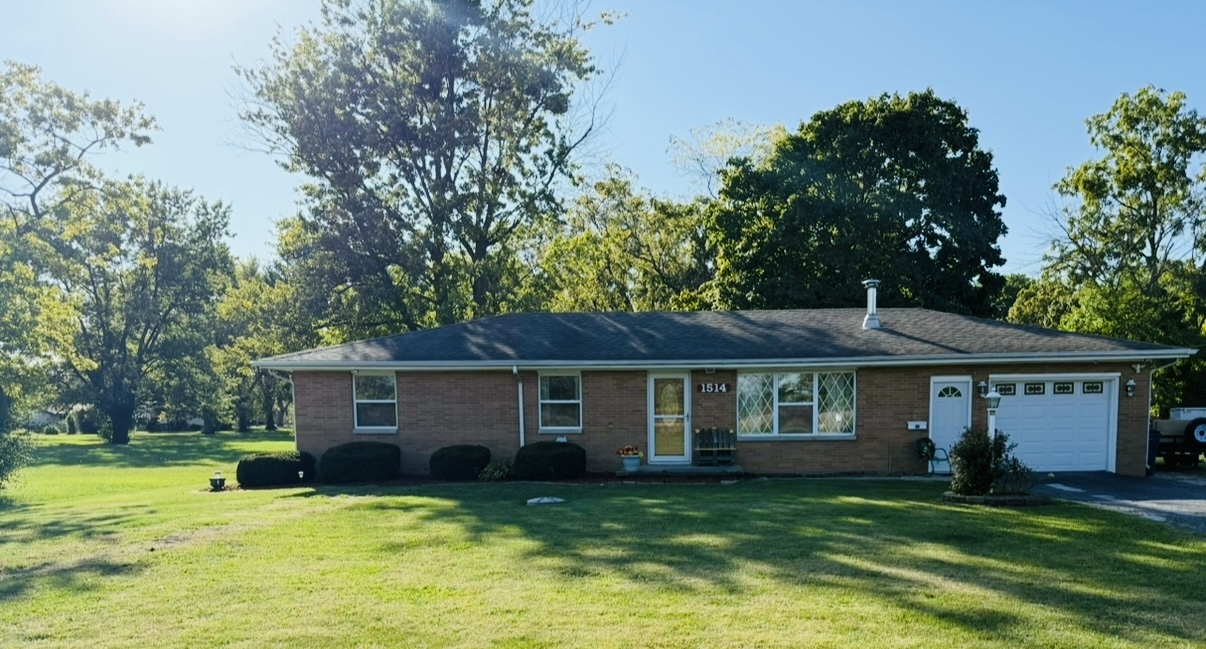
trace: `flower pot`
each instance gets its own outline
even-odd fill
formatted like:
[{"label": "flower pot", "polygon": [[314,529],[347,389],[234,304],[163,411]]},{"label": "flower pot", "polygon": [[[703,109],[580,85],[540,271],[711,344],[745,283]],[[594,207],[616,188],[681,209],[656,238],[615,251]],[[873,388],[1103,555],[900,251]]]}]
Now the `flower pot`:
[{"label": "flower pot", "polygon": [[620,456],[623,464],[623,470],[627,472],[634,472],[639,470],[641,458],[640,456]]}]

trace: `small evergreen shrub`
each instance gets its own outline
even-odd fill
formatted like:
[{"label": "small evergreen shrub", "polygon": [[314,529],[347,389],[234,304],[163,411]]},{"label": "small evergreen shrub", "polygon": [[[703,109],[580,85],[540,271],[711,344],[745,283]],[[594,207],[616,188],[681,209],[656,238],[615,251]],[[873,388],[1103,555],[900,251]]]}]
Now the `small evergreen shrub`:
[{"label": "small evergreen shrub", "polygon": [[100,433],[102,425],[101,419],[95,408],[89,408],[81,410],[77,414],[79,432],[85,434],[91,434],[95,435]]},{"label": "small evergreen shrub", "polygon": [[12,477],[16,471],[28,463],[32,453],[32,444],[28,436],[24,432],[13,430],[13,423],[11,415],[11,400],[0,388],[0,490]]},{"label": "small evergreen shrub", "polygon": [[433,478],[443,480],[464,481],[475,480],[490,463],[491,453],[487,447],[476,445],[455,445],[439,449],[432,454],[429,461],[430,474]]},{"label": "small evergreen shrub", "polygon": [[950,450],[950,461],[954,475],[951,484],[951,490],[960,495],[1014,494],[1027,494],[1034,483],[1034,473],[1011,453],[1017,444],[1009,442],[1006,434],[999,432],[991,440],[986,430],[968,428]]},{"label": "small evergreen shrub", "polygon": [[479,475],[478,479],[482,481],[506,481],[514,478],[514,464],[513,460],[502,460],[493,462],[486,466]]},{"label": "small evergreen shrub", "polygon": [[66,420],[67,428],[67,434],[74,435],[78,433],[77,427],[77,423],[74,414],[68,416]]},{"label": "small evergreen shrub", "polygon": [[538,442],[521,447],[514,458],[514,471],[516,479],[525,480],[550,480],[579,478],[585,475],[586,459],[586,450],[577,444],[558,442]]},{"label": "small evergreen shrub", "polygon": [[[313,481],[315,476],[315,458],[309,453],[294,451],[282,451],[276,452],[249,454],[239,460],[236,471],[236,478],[241,487],[263,487],[293,485]],[[298,478],[299,471],[304,472],[304,478]]]},{"label": "small evergreen shrub", "polygon": [[340,483],[388,480],[397,476],[401,465],[401,449],[395,445],[377,441],[359,441],[339,445],[327,450],[321,457],[319,465],[319,476],[322,481],[328,483]]}]

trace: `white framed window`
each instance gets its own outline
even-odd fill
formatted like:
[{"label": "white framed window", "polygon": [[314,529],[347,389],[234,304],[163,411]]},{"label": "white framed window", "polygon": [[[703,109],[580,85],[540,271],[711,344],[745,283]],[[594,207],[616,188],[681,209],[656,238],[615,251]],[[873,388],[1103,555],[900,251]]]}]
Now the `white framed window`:
[{"label": "white framed window", "polygon": [[579,374],[540,374],[539,379],[539,427],[541,431],[554,432],[581,432],[582,423],[581,378]]},{"label": "white framed window", "polygon": [[358,373],[353,375],[354,422],[355,432],[372,433],[390,433],[397,432],[397,402],[396,375],[392,373]]},{"label": "white framed window", "polygon": [[855,431],[855,372],[782,372],[778,373],[743,373],[738,375],[737,432],[742,437],[768,437],[783,436],[803,438],[828,435],[851,436]]}]

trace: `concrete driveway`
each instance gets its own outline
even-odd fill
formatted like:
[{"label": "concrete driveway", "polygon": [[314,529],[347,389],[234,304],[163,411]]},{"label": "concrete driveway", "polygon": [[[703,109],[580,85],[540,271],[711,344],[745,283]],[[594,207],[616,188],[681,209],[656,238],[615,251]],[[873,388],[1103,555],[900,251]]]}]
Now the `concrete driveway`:
[{"label": "concrete driveway", "polygon": [[1206,479],[1172,472],[1147,478],[1135,478],[1104,472],[1054,474],[1045,479],[1033,491],[1055,498],[1064,499],[1131,514],[1188,529],[1206,535]]}]

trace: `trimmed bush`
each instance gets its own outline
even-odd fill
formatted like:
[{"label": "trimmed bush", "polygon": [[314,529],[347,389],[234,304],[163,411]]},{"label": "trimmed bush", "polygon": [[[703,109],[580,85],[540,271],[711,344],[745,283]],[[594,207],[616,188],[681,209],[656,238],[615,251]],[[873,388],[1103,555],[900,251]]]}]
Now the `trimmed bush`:
[{"label": "trimmed bush", "polygon": [[73,413],[66,418],[67,430],[67,434],[72,435],[77,434],[77,425],[75,417]]},{"label": "trimmed bush", "polygon": [[478,479],[482,481],[504,481],[514,479],[514,464],[513,460],[502,460],[490,463],[479,475]]},{"label": "trimmed bush", "polygon": [[[281,452],[260,453],[247,455],[239,460],[236,471],[236,478],[241,487],[262,487],[294,485],[314,480],[316,459],[309,453],[294,451],[279,451]],[[304,472],[304,478],[297,477],[300,470]]]},{"label": "trimmed bush", "polygon": [[579,478],[585,475],[586,459],[586,450],[577,444],[560,442],[538,442],[521,447],[514,458],[514,471],[516,479],[525,480],[550,480]]},{"label": "trimmed bush", "polygon": [[339,445],[327,450],[321,457],[319,467],[319,476],[322,481],[328,483],[342,483],[387,480],[397,477],[401,464],[401,451],[399,447],[388,443],[372,441],[359,441]]},{"label": "trimmed bush", "polygon": [[951,484],[952,491],[960,495],[1017,494],[1028,493],[1034,482],[1033,471],[1011,454],[1017,443],[1010,443],[1006,434],[999,432],[991,440],[986,430],[968,428],[950,450],[950,461],[954,475]]},{"label": "trimmed bush", "polygon": [[490,462],[491,456],[490,450],[486,447],[478,445],[455,445],[439,449],[432,454],[429,461],[430,474],[433,478],[442,480],[463,481],[476,480]]},{"label": "trimmed bush", "polygon": [[91,434],[96,435],[100,433],[102,426],[102,419],[95,408],[88,408],[77,412],[79,432],[83,434]]}]

